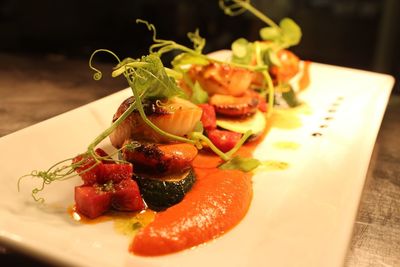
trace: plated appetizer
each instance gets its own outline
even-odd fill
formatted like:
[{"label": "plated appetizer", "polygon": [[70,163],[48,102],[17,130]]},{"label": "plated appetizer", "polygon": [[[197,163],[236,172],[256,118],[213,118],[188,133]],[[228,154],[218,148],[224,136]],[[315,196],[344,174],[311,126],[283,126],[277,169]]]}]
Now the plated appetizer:
[{"label": "plated appetizer", "polygon": [[[139,226],[140,230],[135,236],[130,249],[133,253],[144,256],[161,255],[178,251],[204,243],[226,232],[239,222],[245,215],[252,197],[251,176],[247,172],[257,167],[261,163],[250,157],[250,153],[239,149],[252,133],[249,132],[241,136],[233,148],[226,152],[221,151],[203,132],[202,121],[207,125],[202,107],[191,102],[172,76],[168,75],[158,55],[153,54],[137,59],[126,59],[122,61],[110,51],[119,62],[112,75],[125,75],[133,94],[118,106],[113,117],[111,126],[98,136],[88,147],[87,151],[71,159],[60,162],[45,171],[34,171],[27,176],[42,179],[44,185],[31,191],[35,200],[45,202],[39,195],[45,184],[70,178],[78,174],[82,180],[82,184],[75,187],[75,211],[89,219],[94,219],[112,210],[118,211],[141,212],[150,209],[157,212],[151,224]],[[115,150],[111,156],[97,146],[100,142],[108,137]],[[89,65],[96,71],[95,78],[101,77],[101,73],[92,66],[92,57]],[[216,124],[211,121],[208,117],[208,124]],[[94,54],[107,50],[97,50]]]},{"label": "plated appetizer", "polygon": [[[34,171],[26,176],[42,179],[43,186],[32,191],[33,198],[41,203],[45,200],[38,195],[46,184],[71,178],[78,174],[82,180],[82,184],[75,187],[75,208],[78,213],[90,219],[96,218],[112,210],[139,213],[149,210],[157,212],[150,223],[135,225],[139,230],[133,239],[130,249],[134,254],[146,256],[162,255],[183,250],[209,241],[223,234],[240,222],[249,208],[252,197],[251,171],[264,163],[252,157],[252,150],[267,130],[268,116],[272,111],[275,87],[280,86],[296,72],[292,64],[285,65],[286,60],[279,60],[283,64],[271,66],[258,60],[243,61],[234,48],[231,62],[225,62],[201,53],[206,42],[197,31],[188,35],[194,46],[189,48],[168,40],[157,39],[154,25],[138,19],[152,31],[154,44],[150,48],[150,54],[139,59],[128,58],[121,60],[113,52],[103,49],[96,50],[90,58],[89,65],[95,72],[94,79],[101,79],[101,72],[93,66],[94,55],[101,52],[110,53],[119,62],[112,73],[113,77],[124,75],[133,93],[116,108],[111,125],[90,144],[85,152],[54,165],[45,171]],[[163,54],[173,50],[182,51],[172,62],[173,69],[165,68],[160,58]],[[262,54],[255,52],[256,57],[283,53],[289,55],[287,51],[275,49],[268,41]],[[112,154],[108,154],[97,145],[107,138],[115,149]],[[247,44],[246,53],[252,53],[260,47],[257,41],[254,45]]]}]

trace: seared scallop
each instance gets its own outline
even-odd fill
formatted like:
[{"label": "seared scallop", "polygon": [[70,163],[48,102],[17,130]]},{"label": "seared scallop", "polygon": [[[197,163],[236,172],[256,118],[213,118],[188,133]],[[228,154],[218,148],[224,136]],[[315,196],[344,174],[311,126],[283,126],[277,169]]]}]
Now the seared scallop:
[{"label": "seared scallop", "polygon": [[[168,133],[179,136],[184,136],[193,131],[196,124],[200,121],[202,110],[197,106],[189,101],[176,97],[174,97],[164,102],[159,101],[149,102],[144,104],[145,112],[148,119],[160,129]],[[126,139],[143,140],[153,142],[165,142],[170,141],[169,138],[157,132],[146,123],[142,119],[138,111],[134,110],[110,135],[110,139],[113,146],[120,149]],[[121,104],[113,118],[113,121],[117,120],[129,107],[133,101],[133,97],[130,97]]]},{"label": "seared scallop", "polygon": [[199,82],[202,88],[210,94],[222,94],[234,96],[239,96],[243,94],[248,90],[253,78],[253,72],[245,69],[223,64],[211,63],[205,66],[194,66],[189,70],[189,74],[192,80]]}]

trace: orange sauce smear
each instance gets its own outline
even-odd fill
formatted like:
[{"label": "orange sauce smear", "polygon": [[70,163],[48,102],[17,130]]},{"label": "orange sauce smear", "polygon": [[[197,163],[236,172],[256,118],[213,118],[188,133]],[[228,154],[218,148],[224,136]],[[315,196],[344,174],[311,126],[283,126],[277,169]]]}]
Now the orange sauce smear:
[{"label": "orange sauce smear", "polygon": [[165,211],[157,213],[154,221],[137,233],[130,247],[130,251],[137,255],[148,256],[155,256],[168,254],[180,251],[209,241],[221,235],[236,225],[245,215],[249,207],[252,197],[252,190],[251,175],[235,170],[220,170],[215,168],[207,169],[200,169],[196,168],[197,181],[191,190],[185,197],[183,201],[176,205],[171,207]]},{"label": "orange sauce smear", "polygon": [[312,61],[304,61],[304,67],[303,74],[300,79],[298,83],[300,91],[302,91],[306,89],[309,86],[310,82],[310,78],[309,69],[311,62]]}]

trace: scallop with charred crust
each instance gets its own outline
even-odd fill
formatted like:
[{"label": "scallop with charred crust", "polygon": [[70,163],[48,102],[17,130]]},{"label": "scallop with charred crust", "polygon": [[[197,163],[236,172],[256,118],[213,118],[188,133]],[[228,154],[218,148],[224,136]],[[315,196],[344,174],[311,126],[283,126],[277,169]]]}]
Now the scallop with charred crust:
[{"label": "scallop with charred crust", "polygon": [[248,90],[253,78],[253,72],[245,69],[223,64],[211,63],[205,66],[194,66],[189,70],[189,74],[192,80],[199,82],[202,88],[210,94],[222,94],[226,95],[239,96],[243,94]]},{"label": "scallop with charred crust", "polygon": [[214,106],[216,113],[222,115],[233,117],[249,116],[255,113],[257,110],[259,102],[259,98],[254,95],[255,94],[247,93],[245,95],[236,97],[227,95],[215,94],[210,98],[209,103]]},{"label": "scallop with charred crust", "polygon": [[[174,97],[166,101],[160,101],[160,100],[144,103],[144,108],[147,118],[160,129],[168,133],[179,136],[183,136],[193,131],[194,127],[200,120],[202,111],[199,107],[187,100],[178,97]],[[110,135],[110,139],[113,146],[119,149],[127,139],[142,140],[153,142],[162,142],[171,141],[165,136],[160,134],[144,122],[138,111],[134,110]],[[117,120],[129,107],[133,102],[135,98],[131,97],[123,102],[119,107],[113,118],[113,121]]]},{"label": "scallop with charred crust", "polygon": [[[141,143],[139,146],[132,149],[127,146],[122,150],[122,157],[127,161],[131,162],[135,166],[135,170],[150,173],[163,174],[180,173],[185,171],[191,167],[191,163],[196,156],[198,152],[197,148],[193,145],[186,143],[155,144],[155,143]],[[131,142],[129,139],[125,144]]]}]

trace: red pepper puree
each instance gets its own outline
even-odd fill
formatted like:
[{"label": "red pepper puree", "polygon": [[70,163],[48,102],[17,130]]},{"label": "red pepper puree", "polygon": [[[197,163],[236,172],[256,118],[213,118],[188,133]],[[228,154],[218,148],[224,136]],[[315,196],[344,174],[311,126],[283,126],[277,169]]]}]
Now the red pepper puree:
[{"label": "red pepper puree", "polygon": [[[130,246],[129,251],[137,255],[146,256],[155,256],[173,253],[207,242],[221,235],[231,229],[240,222],[247,212],[251,202],[253,192],[252,188],[251,173],[246,173],[236,170],[221,170],[216,167],[221,163],[220,158],[212,154],[204,153],[200,153],[195,159],[193,163],[197,180],[193,187],[184,198],[182,202],[169,208],[165,211],[157,213],[154,220],[136,234]],[[238,153],[244,156],[250,156],[256,145],[256,141],[242,147]]]}]

